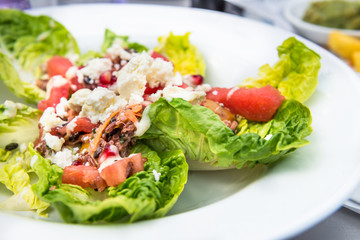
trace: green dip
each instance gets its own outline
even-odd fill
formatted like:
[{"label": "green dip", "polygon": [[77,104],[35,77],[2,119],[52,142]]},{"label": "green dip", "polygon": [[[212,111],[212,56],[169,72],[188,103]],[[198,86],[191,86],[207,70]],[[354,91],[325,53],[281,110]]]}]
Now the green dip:
[{"label": "green dip", "polygon": [[310,4],[303,18],[304,21],[322,26],[335,28],[356,30],[360,30],[360,2],[356,0],[356,2],[336,0],[337,1],[326,1],[314,2]]}]

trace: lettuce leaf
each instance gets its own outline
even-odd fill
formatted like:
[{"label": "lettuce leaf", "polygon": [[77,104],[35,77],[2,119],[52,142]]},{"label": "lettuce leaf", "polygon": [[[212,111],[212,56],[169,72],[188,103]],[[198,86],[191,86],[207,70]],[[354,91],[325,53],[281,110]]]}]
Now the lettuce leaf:
[{"label": "lettuce leaf", "polygon": [[[306,106],[295,100],[285,100],[278,110],[274,118],[269,122],[264,124],[260,123],[250,122],[243,124],[239,134],[235,135],[220,119],[218,116],[209,109],[201,106],[195,106],[180,98],[175,98],[170,101],[162,98],[151,105],[148,115],[151,121],[151,126],[140,139],[146,144],[156,151],[160,152],[178,149],[182,149],[192,170],[204,169],[209,165],[214,167],[225,168],[253,166],[257,164],[270,164],[275,162],[282,156],[308,143],[305,137],[311,134],[312,130],[310,125],[312,120],[310,111]],[[196,163],[207,163],[202,166]]]},{"label": "lettuce leaf", "polygon": [[9,59],[6,55],[0,52],[0,80],[4,82],[7,87],[18,97],[23,99],[27,102],[32,103],[36,103],[41,100],[45,98],[45,92],[39,88],[30,83],[22,81],[19,76],[18,72],[12,64]]},{"label": "lettuce leaf", "polygon": [[[0,78],[10,89],[15,95],[25,98],[28,102],[36,103],[46,96],[41,89],[37,88],[35,84],[36,79],[40,77],[41,71],[40,67],[51,57],[55,55],[66,56],[64,55],[78,54],[79,50],[76,41],[67,29],[61,24],[49,17],[45,16],[32,16],[18,10],[12,9],[0,9],[0,51],[2,54],[0,58],[0,64],[1,70],[10,71],[10,74],[2,71]],[[9,62],[13,67],[9,67]]]},{"label": "lettuce leaf", "polygon": [[30,107],[20,103],[16,103],[9,101],[5,101],[5,103],[0,105],[0,137],[1,135],[0,146],[2,148],[11,143],[16,143],[19,145],[23,143],[27,143],[32,142],[37,138],[39,133],[38,124],[39,119],[41,115],[41,111],[37,109]]},{"label": "lettuce leaf", "polygon": [[31,156],[27,149],[22,150],[18,148],[14,150],[8,151],[2,147],[0,150],[0,158],[6,162],[0,169],[0,182],[6,186],[6,188],[13,192],[13,195],[8,198],[7,200],[0,202],[0,208],[6,209],[6,210],[23,211],[35,210],[40,216],[46,217],[48,215],[45,211],[50,205],[49,203],[42,201],[36,196],[32,190],[31,185],[31,179],[30,174],[32,171],[30,166]]},{"label": "lettuce leaf", "polygon": [[138,52],[148,51],[146,50],[148,50],[146,46],[140,44],[135,42],[130,42],[128,36],[123,36],[115,34],[115,33],[108,29],[105,29],[105,32],[104,41],[101,47],[102,52],[105,53],[107,49],[111,47],[115,42],[119,42],[123,48],[133,49]]},{"label": "lettuce leaf", "polygon": [[247,79],[238,86],[243,87],[262,87],[269,84],[278,89],[281,93],[284,96],[288,99],[294,99],[304,103],[314,92],[318,83],[318,73],[321,66],[320,61],[320,57],[317,53],[310,49],[303,43],[299,41],[294,37],[291,37],[286,40],[278,48],[279,61],[272,67],[267,64],[262,66],[259,70],[258,77],[251,78]]},{"label": "lettuce leaf", "polygon": [[164,55],[174,64],[174,72],[178,71],[183,75],[200,75],[205,76],[205,72],[206,66],[204,59],[199,50],[192,44],[190,42],[189,38],[190,34],[189,32],[183,35],[175,35],[171,32],[168,36],[162,36],[158,37],[159,45],[153,50]]},{"label": "lettuce leaf", "polygon": [[[44,158],[32,149],[30,151],[33,156],[37,156],[38,160],[33,164],[33,168],[39,177],[39,181],[33,185],[32,190],[42,199],[48,202],[58,210],[64,221],[75,223],[104,222],[112,222],[116,221],[125,222],[131,222],[143,219],[155,218],[164,216],[175,203],[178,197],[182,191],[187,180],[187,172],[188,168],[183,153],[179,150],[169,152],[165,152],[159,155],[145,146],[137,146],[133,152],[141,152],[148,160],[144,165],[145,170],[137,173],[128,178],[125,182],[118,186],[109,188],[105,196],[99,196],[94,192],[74,185],[61,183],[61,179],[63,170],[59,167],[55,165],[51,165],[50,160]],[[161,174],[158,182],[155,179],[153,170]]]},{"label": "lettuce leaf", "polygon": [[30,174],[32,171],[30,165],[31,156],[27,148],[28,143],[34,141],[39,133],[38,126],[38,122],[41,112],[38,110],[19,103],[15,103],[10,101],[5,101],[5,103],[0,105],[0,134],[1,138],[0,143],[0,161],[4,163],[0,166],[0,182],[6,186],[6,188],[13,192],[12,196],[6,200],[0,203],[0,207],[9,210],[36,210],[37,213],[42,216],[46,216],[45,210],[49,207],[49,204],[40,200],[34,193],[31,188],[30,180],[31,180]]}]

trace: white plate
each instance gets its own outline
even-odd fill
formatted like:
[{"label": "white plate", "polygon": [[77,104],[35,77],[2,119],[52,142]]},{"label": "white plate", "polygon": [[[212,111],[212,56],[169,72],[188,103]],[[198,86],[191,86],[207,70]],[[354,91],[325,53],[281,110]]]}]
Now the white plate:
[{"label": "white plate", "polygon": [[[360,117],[360,93],[359,80],[352,70],[340,60],[315,44],[298,37],[322,56],[322,67],[319,79],[320,83],[314,95],[306,102],[313,114],[313,134],[308,138],[312,143],[296,151],[263,174],[260,169],[254,169],[251,177],[248,172],[236,170],[213,172],[190,172],[189,181],[179,200],[167,217],[130,224],[78,225],[67,224],[50,221],[42,221],[0,212],[0,239],[10,238],[14,239],[34,236],[38,239],[64,239],[79,236],[88,239],[114,238],[131,239],[224,239],[232,238],[241,239],[275,239],[291,237],[305,230],[323,219],[340,207],[354,189],[360,177],[360,139],[358,135],[360,128],[358,121]],[[211,84],[219,86],[233,86],[245,78],[256,75],[259,67],[266,63],[274,64],[277,59],[276,47],[292,34],[270,26],[231,15],[196,9],[142,5],[76,5],[32,10],[33,14],[47,14],[62,22],[75,36],[82,50],[99,49],[105,28],[109,28],[119,34],[130,35],[131,39],[153,47],[157,42],[157,36],[168,34],[170,30],[179,35],[191,30],[191,40],[203,53],[207,62],[207,79]]]}]

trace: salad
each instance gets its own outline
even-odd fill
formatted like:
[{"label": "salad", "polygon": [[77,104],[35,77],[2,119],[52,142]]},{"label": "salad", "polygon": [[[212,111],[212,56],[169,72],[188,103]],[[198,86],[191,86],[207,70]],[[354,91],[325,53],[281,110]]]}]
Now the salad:
[{"label": "salad", "polygon": [[319,55],[293,37],[286,39],[278,49],[279,60],[274,66],[265,65],[260,68],[258,76],[239,81],[239,85],[231,88],[214,87],[206,83],[206,62],[199,50],[190,41],[190,32],[182,35],[169,34],[158,38],[158,45],[152,48],[130,40],[129,36],[121,36],[106,28],[101,50],[80,53],[76,40],[64,26],[49,17],[27,15],[19,10],[0,10],[0,79],[23,103],[6,100],[0,107],[0,127],[1,131],[0,154],[0,180],[14,195],[0,204],[2,208],[10,210],[32,210],[45,217],[51,208],[55,208],[66,222],[79,223],[106,222],[130,222],[164,216],[176,202],[186,184],[188,170],[213,170],[250,167],[273,164],[287,154],[309,143],[306,139],[312,132],[310,110],[303,104],[315,91],[320,64]]}]

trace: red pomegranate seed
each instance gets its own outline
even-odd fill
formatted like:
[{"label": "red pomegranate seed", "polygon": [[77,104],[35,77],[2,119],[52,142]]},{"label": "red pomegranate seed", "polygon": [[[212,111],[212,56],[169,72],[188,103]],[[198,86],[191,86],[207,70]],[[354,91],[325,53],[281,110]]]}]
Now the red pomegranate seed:
[{"label": "red pomegranate seed", "polygon": [[106,71],[102,73],[99,78],[101,84],[110,84],[112,79],[112,75],[111,71]]},{"label": "red pomegranate seed", "polygon": [[112,75],[111,78],[110,85],[114,84],[117,80],[117,77],[114,75]]},{"label": "red pomegranate seed", "polygon": [[72,162],[73,167],[74,166],[83,165],[83,163],[81,161],[77,160],[76,160]]},{"label": "red pomegranate seed", "polygon": [[191,75],[191,83],[196,86],[203,84],[203,77],[200,75]]}]

